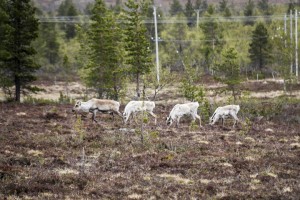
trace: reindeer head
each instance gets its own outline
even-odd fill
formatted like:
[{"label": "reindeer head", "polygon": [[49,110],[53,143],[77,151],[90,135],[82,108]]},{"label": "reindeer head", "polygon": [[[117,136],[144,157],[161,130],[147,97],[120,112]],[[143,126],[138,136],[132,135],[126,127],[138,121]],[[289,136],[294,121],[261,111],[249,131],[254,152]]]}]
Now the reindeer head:
[{"label": "reindeer head", "polygon": [[210,117],[209,120],[209,121],[210,126],[213,122],[213,117]]},{"label": "reindeer head", "polygon": [[79,101],[76,101],[75,105],[72,110],[74,112],[77,110],[79,110],[81,105],[81,101],[77,100]]},{"label": "reindeer head", "polygon": [[169,127],[173,122],[173,120],[171,116],[167,117],[167,118],[166,122]]}]

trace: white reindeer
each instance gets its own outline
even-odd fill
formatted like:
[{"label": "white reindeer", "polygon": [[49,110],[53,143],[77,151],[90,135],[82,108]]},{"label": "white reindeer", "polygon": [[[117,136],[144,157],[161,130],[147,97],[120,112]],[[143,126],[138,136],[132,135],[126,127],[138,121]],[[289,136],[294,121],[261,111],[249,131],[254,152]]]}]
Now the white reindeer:
[{"label": "white reindeer", "polygon": [[201,122],[201,117],[197,114],[198,106],[199,108],[199,103],[197,102],[189,102],[191,103],[180,104],[176,104],[171,111],[168,117],[167,118],[167,125],[171,126],[170,125],[176,120],[176,126],[177,128],[180,121],[180,118],[185,115],[189,115],[192,116],[194,122],[197,119],[195,118],[199,119],[200,127],[202,127]]},{"label": "white reindeer", "polygon": [[239,105],[225,105],[227,106],[219,107],[218,107],[210,118],[210,125],[214,125],[221,117],[222,121],[222,125],[224,126],[224,122],[226,117],[230,115],[231,116],[235,119],[233,126],[234,128],[236,124],[239,120],[237,116],[238,111],[239,113],[240,107]]},{"label": "white reindeer", "polygon": [[96,116],[97,111],[101,112],[102,113],[108,113],[113,115],[114,113],[122,117],[122,115],[119,111],[120,103],[116,101],[113,100],[101,99],[92,98],[92,99],[86,102],[78,101],[76,103],[72,110],[72,111],[77,113],[78,111],[89,112],[93,113],[92,120],[96,122],[97,122],[95,118]]},{"label": "white reindeer", "polygon": [[155,118],[155,126],[157,122],[157,117],[153,112],[153,111],[155,107],[155,102],[151,101],[130,101],[125,107],[123,114],[124,121],[126,124],[131,114],[133,118],[133,116],[138,112],[142,112],[143,111],[147,112],[152,116]]}]

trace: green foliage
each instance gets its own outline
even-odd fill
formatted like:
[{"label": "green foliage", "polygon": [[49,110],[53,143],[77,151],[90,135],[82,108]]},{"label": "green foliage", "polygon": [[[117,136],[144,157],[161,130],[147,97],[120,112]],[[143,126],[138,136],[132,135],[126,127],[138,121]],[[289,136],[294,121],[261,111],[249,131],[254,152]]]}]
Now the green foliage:
[{"label": "green foliage", "polygon": [[183,8],[179,0],[172,0],[172,2],[170,6],[170,10],[169,12],[171,16],[177,15],[182,13],[183,12]]},{"label": "green foliage", "polygon": [[207,73],[209,71],[208,70],[212,68],[214,61],[218,59],[216,58],[221,51],[224,45],[223,36],[223,30],[212,16],[213,16],[214,10],[213,6],[208,7],[208,14],[205,16],[209,19],[207,21],[201,24],[201,28],[204,34],[204,43],[201,52],[203,54],[205,61],[205,69]]},{"label": "green foliage", "polygon": [[188,0],[186,4],[185,5],[185,16],[188,18],[190,18],[194,16],[195,14],[194,7],[191,0]]},{"label": "green foliage", "polygon": [[35,98],[29,95],[25,97],[24,96],[23,103],[27,103],[41,105],[57,104],[57,101],[50,99],[39,98]]},{"label": "green foliage", "polygon": [[273,11],[272,13],[272,9],[268,1],[269,0],[260,0],[257,4],[258,7],[264,15],[272,15]]},{"label": "green foliage", "polygon": [[78,142],[81,142],[79,143],[83,142],[84,139],[86,135],[86,133],[84,129],[84,125],[81,119],[81,118],[80,114],[79,116],[76,120],[75,124],[74,125],[74,129],[75,131],[78,135]]},{"label": "green foliage", "polygon": [[86,34],[81,34],[80,37],[87,37],[82,40],[81,48],[82,46],[82,52],[86,54],[87,58],[87,62],[82,71],[82,77],[87,85],[87,86],[95,88],[100,98],[107,98],[118,99],[121,91],[124,87],[126,78],[124,74],[123,60],[122,32],[116,22],[116,18],[111,10],[107,9],[103,0],[97,0],[92,10],[92,18],[91,16],[92,23]]},{"label": "green foliage", "polygon": [[[58,9],[58,16],[77,16],[78,14],[78,12],[72,0],[64,0],[66,1],[62,2]],[[66,35],[65,34],[66,39],[70,39],[75,37],[76,35],[76,31],[75,24],[71,23],[67,23],[62,25],[61,24],[61,29],[64,30]]]},{"label": "green foliage", "polygon": [[270,53],[272,48],[271,49],[271,44],[269,40],[269,34],[265,24],[264,24],[260,22],[256,25],[255,29],[252,33],[252,40],[250,44],[249,55],[250,53],[250,58],[252,62],[256,69],[261,71],[265,68],[267,64],[271,62],[271,57]]},{"label": "green foliage", "polygon": [[112,7],[113,11],[117,14],[120,14],[122,10],[122,0],[116,0],[115,6]]},{"label": "green foliage", "polygon": [[209,115],[210,115],[209,111],[210,107],[208,100],[205,95],[205,90],[203,86],[197,85],[197,78],[198,78],[195,72],[195,69],[190,67],[187,67],[185,72],[184,77],[181,81],[180,91],[182,91],[185,98],[190,101],[194,101],[199,102],[200,105],[199,108],[201,112],[201,115],[205,118],[203,119],[208,119]]},{"label": "green foliage", "polygon": [[219,3],[219,12],[222,12],[220,13],[224,12],[225,12],[225,11],[228,7],[228,1],[226,0],[221,0]]},{"label": "green foliage", "polygon": [[145,6],[144,1],[137,3],[133,0],[129,0],[129,1],[125,3],[127,9],[124,11],[124,15],[125,21],[124,25],[125,33],[124,31],[125,36],[124,43],[125,41],[126,59],[125,61],[129,66],[128,72],[133,75],[136,81],[136,92],[138,97],[140,97],[140,76],[149,73],[153,65],[152,60],[150,47],[150,43],[148,39],[146,34],[147,30],[145,26],[142,22],[142,18],[145,14],[145,10],[148,10],[144,6]]},{"label": "green foliage", "polygon": [[282,114],[283,109],[285,105],[292,104],[294,100],[284,97],[280,97],[271,99],[263,100],[253,98],[249,96],[249,93],[243,93],[243,94],[240,101],[241,111],[240,111],[243,118],[251,120],[256,119],[254,118],[262,116],[264,117],[268,120],[273,118]]},{"label": "green foliage", "polygon": [[38,26],[38,21],[35,17],[35,9],[29,0],[5,0],[2,10],[9,19],[1,26],[9,27],[9,34],[5,35],[5,40],[2,48],[0,49],[5,49],[6,54],[0,63],[1,67],[1,71],[0,75],[5,77],[5,86],[15,86],[15,101],[20,101],[22,91],[30,91],[35,88],[27,86],[32,82],[36,80],[35,72],[41,67],[35,62],[34,56],[36,52],[32,46],[32,42],[37,38]]},{"label": "green foliage", "polygon": [[59,49],[60,45],[58,41],[58,34],[55,23],[41,23],[39,27],[39,36],[38,40],[34,42],[35,47],[38,51],[38,55],[41,60],[42,58],[46,60],[46,62],[40,61],[40,63],[44,65],[49,63],[50,65],[54,65],[58,63],[60,60]]},{"label": "green foliage", "polygon": [[189,126],[189,131],[194,131],[199,130],[199,126],[196,122],[195,120],[194,122],[192,122]]},{"label": "green foliage", "polygon": [[238,87],[242,80],[241,77],[240,72],[240,68],[237,62],[237,52],[232,48],[231,48],[224,50],[224,51],[222,55],[222,61],[216,65],[214,78],[221,82],[226,84],[228,87],[228,89],[232,91],[232,95],[235,101],[236,99],[236,94]]},{"label": "green foliage", "polygon": [[195,68],[190,67],[186,67],[186,68],[183,79],[181,80],[181,84],[180,89],[183,93],[183,95],[187,100],[191,101],[195,101],[202,102],[205,96],[204,88],[201,86],[196,84],[197,78],[195,71],[196,71]]},{"label": "green foliage", "polygon": [[208,7],[207,0],[196,0],[194,8],[195,9],[197,10],[198,8],[200,12],[200,14],[205,12],[206,11]]},{"label": "green foliage", "polygon": [[64,103],[64,104],[68,103],[72,103],[72,99],[67,95],[64,95],[63,92],[60,91],[59,100],[58,99],[59,103]]},{"label": "green foliage", "polygon": [[254,14],[254,10],[255,6],[253,1],[252,0],[248,0],[248,2],[245,7],[244,10],[244,16],[246,16],[247,17],[244,22],[246,26],[247,25],[254,25],[254,22],[252,18],[251,18]]},{"label": "green foliage", "polygon": [[144,80],[144,84],[145,88],[149,88],[148,87],[154,90],[154,93],[152,98],[150,99],[154,100],[156,99],[160,91],[169,86],[173,83],[175,82],[176,78],[175,74],[171,73],[170,72],[169,70],[164,68],[160,69],[160,81],[158,84],[157,79],[157,73],[156,69],[153,68],[150,73],[145,76]]}]

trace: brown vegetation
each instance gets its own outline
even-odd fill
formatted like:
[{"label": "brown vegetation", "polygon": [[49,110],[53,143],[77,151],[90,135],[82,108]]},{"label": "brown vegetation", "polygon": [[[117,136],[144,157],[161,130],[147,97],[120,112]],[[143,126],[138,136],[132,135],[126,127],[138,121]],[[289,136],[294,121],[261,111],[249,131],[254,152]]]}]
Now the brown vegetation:
[{"label": "brown vegetation", "polygon": [[141,137],[141,121],[136,124],[124,125],[119,118],[113,119],[108,115],[104,114],[97,116],[99,123],[92,123],[89,116],[81,120],[76,118],[71,112],[72,105],[41,105],[2,103],[0,107],[0,124],[1,128],[0,143],[0,199],[8,197],[13,199],[17,197],[39,199],[65,198],[76,199],[80,198],[97,199],[215,199],[297,199],[300,194],[300,159],[300,147],[299,122],[288,121],[289,117],[299,115],[299,105],[286,106],[280,114],[267,120],[267,118],[251,119],[251,122],[245,122],[236,129],[231,129],[231,124],[227,124],[225,128],[218,126],[213,127],[206,125],[201,129],[195,125],[189,125],[189,121],[185,121],[178,130],[174,127],[168,128],[165,123],[165,118],[173,105],[157,105],[154,112],[158,114],[158,127],[151,121],[144,121],[143,130],[143,137]]}]

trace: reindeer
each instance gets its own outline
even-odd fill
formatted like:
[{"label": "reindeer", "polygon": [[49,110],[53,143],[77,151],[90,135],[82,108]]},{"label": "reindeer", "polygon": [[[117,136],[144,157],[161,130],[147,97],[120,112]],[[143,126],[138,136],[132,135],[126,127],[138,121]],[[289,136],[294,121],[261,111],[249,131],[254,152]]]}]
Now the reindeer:
[{"label": "reindeer", "polygon": [[189,102],[191,103],[180,104],[176,104],[171,111],[168,117],[167,118],[167,125],[171,126],[170,125],[176,120],[176,126],[177,128],[180,121],[180,118],[185,115],[189,115],[192,116],[194,122],[197,119],[195,118],[199,119],[200,127],[202,127],[201,122],[201,117],[197,114],[198,106],[199,108],[199,103],[197,102]]},{"label": "reindeer", "polygon": [[157,122],[157,117],[153,112],[153,111],[155,107],[155,102],[151,101],[130,101],[125,107],[123,115],[125,124],[127,122],[131,114],[133,116],[135,113],[143,111],[147,112],[152,116],[155,118],[155,126]]},{"label": "reindeer", "polygon": [[214,125],[221,117],[222,121],[222,126],[224,126],[225,118],[230,115],[231,116],[235,119],[233,126],[234,128],[236,124],[239,120],[237,116],[238,111],[239,113],[240,107],[239,105],[225,105],[227,106],[219,107],[218,107],[210,118],[210,125]]},{"label": "reindeer", "polygon": [[113,100],[101,99],[92,98],[92,99],[86,102],[78,101],[76,103],[72,110],[74,113],[76,110],[76,115],[78,111],[89,112],[93,114],[92,119],[93,121],[97,122],[97,120],[95,119],[97,111],[98,111],[102,113],[108,113],[113,115],[114,113],[122,117],[122,115],[119,111],[120,103],[116,101]]}]

